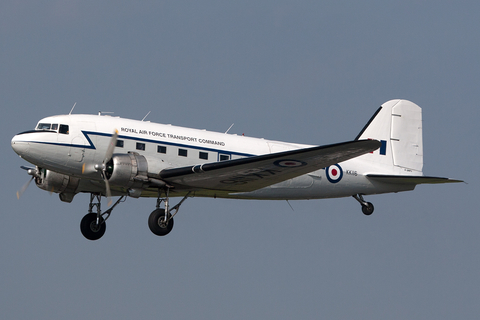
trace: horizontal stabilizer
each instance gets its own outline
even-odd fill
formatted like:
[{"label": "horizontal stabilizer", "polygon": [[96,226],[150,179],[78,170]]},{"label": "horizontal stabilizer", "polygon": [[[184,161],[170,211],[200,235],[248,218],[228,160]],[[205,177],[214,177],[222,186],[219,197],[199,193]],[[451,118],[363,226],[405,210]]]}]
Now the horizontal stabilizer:
[{"label": "horizontal stabilizer", "polygon": [[465,181],[439,177],[417,176],[391,175],[386,175],[370,174],[366,176],[373,180],[381,182],[399,184],[415,184],[413,185],[422,184],[432,184],[453,183],[459,183]]}]

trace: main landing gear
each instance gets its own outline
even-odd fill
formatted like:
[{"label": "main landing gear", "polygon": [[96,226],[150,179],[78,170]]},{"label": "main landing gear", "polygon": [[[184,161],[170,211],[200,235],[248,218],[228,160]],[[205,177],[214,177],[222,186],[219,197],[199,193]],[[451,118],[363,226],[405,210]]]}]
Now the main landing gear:
[{"label": "main landing gear", "polygon": [[[97,240],[101,238],[104,234],[106,230],[106,224],[105,222],[109,217],[113,209],[121,202],[125,201],[126,196],[120,197],[112,207],[102,213],[101,210],[101,195],[92,193],[90,196],[90,200],[88,213],[84,217],[81,221],[80,226],[81,231],[84,237],[90,240]],[[94,208],[96,208],[96,212],[92,212]]]},{"label": "main landing gear", "polygon": [[[164,236],[168,234],[173,228],[174,222],[173,218],[178,211],[181,204],[190,196],[191,192],[188,192],[182,200],[176,205],[170,209],[169,206],[169,188],[166,188],[165,194],[165,198],[161,198],[161,192],[159,189],[159,195],[157,199],[157,203],[156,208],[150,215],[148,221],[148,225],[150,229],[155,235],[160,236]],[[164,209],[161,209],[160,206],[163,201],[164,203]]]},{"label": "main landing gear", "polygon": [[[81,232],[86,239],[93,240],[98,240],[103,236],[106,230],[106,225],[105,221],[109,218],[112,211],[118,204],[126,200],[126,196],[123,196],[118,199],[112,207],[102,213],[101,208],[101,194],[91,193],[88,213],[82,218],[80,225]],[[181,204],[190,196],[191,192],[188,192],[182,200],[176,205],[170,208],[169,203],[169,192],[170,188],[165,188],[165,197],[161,197],[162,190],[159,190],[159,194],[157,201],[156,209],[150,214],[148,221],[149,228],[155,235],[162,236],[167,235],[173,228],[174,222],[173,218],[177,213]],[[162,201],[164,204],[164,208],[160,208]]]},{"label": "main landing gear", "polygon": [[351,196],[358,201],[361,204],[362,208],[362,212],[366,215],[371,215],[374,211],[374,207],[372,203],[368,202],[366,202],[361,194],[359,194]]}]

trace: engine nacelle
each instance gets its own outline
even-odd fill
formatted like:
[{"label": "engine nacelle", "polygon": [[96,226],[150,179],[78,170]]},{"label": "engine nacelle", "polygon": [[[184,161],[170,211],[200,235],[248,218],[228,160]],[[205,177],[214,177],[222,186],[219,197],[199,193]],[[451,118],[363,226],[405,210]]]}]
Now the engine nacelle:
[{"label": "engine nacelle", "polygon": [[71,202],[74,196],[79,185],[80,179],[63,174],[48,170],[45,170],[40,174],[35,175],[35,183],[40,189],[45,190],[51,192],[60,193],[60,200],[67,202]]},{"label": "engine nacelle", "polygon": [[148,180],[148,163],[144,156],[138,154],[133,152],[130,152],[126,154],[114,154],[107,165],[107,178],[110,184],[116,186],[129,189],[141,188]]}]

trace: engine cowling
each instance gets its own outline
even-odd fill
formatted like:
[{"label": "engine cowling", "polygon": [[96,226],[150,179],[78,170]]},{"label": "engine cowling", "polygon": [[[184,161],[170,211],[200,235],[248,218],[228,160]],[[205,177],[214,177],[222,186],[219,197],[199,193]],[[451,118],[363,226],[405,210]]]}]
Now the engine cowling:
[{"label": "engine cowling", "polygon": [[113,154],[111,159],[107,164],[107,178],[110,184],[111,185],[133,190],[137,188],[142,188],[148,181],[148,164],[146,158],[143,156],[133,152],[130,152],[126,154]]},{"label": "engine cowling", "polygon": [[71,202],[74,196],[79,185],[80,179],[78,178],[59,173],[53,171],[40,169],[44,171],[40,174],[35,175],[35,183],[40,189],[45,190],[51,192],[59,193],[60,199],[65,202]]}]

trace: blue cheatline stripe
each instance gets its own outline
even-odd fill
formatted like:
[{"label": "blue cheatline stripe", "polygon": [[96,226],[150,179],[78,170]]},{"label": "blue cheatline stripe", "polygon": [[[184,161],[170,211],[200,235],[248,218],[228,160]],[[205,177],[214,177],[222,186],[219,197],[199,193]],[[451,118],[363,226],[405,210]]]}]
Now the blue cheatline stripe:
[{"label": "blue cheatline stripe", "polygon": [[[199,146],[194,146],[190,145],[164,141],[160,140],[155,140],[140,138],[132,137],[124,135],[119,135],[118,138],[122,139],[155,144],[160,144],[169,146],[173,146],[183,148],[199,150],[204,151],[215,152],[219,154],[229,155],[230,157],[233,155],[244,157],[256,156],[253,154],[241,153],[233,151],[211,148]],[[105,133],[90,131],[85,131],[81,130],[84,136],[88,143],[88,145],[78,144],[62,143],[54,142],[32,141],[25,141],[31,143],[50,145],[63,146],[73,148],[89,149],[96,150],[96,148],[93,142],[90,137],[91,136],[111,137],[113,135],[109,133]],[[27,133],[41,133],[45,131],[32,130],[31,132],[24,132]],[[55,133],[54,131],[51,132]]]},{"label": "blue cheatline stripe", "polygon": [[[176,143],[172,142],[168,142],[160,140],[155,140],[142,138],[132,137],[124,135],[118,135],[119,139],[133,140],[133,141],[149,143],[156,144],[160,144],[178,147],[184,147],[182,148],[201,150],[206,151],[215,152],[227,155],[234,155],[248,157],[255,156],[252,154],[240,153],[233,151],[224,150],[199,146],[192,146],[192,145]],[[107,137],[111,137],[113,134],[104,133],[89,131],[82,131],[82,132],[90,145],[89,146],[81,145],[68,145],[72,147],[77,147],[89,149],[96,149],[92,141],[89,136],[92,135]]]},{"label": "blue cheatline stripe", "polygon": [[380,155],[386,155],[387,145],[387,141],[383,140],[381,140]]}]

